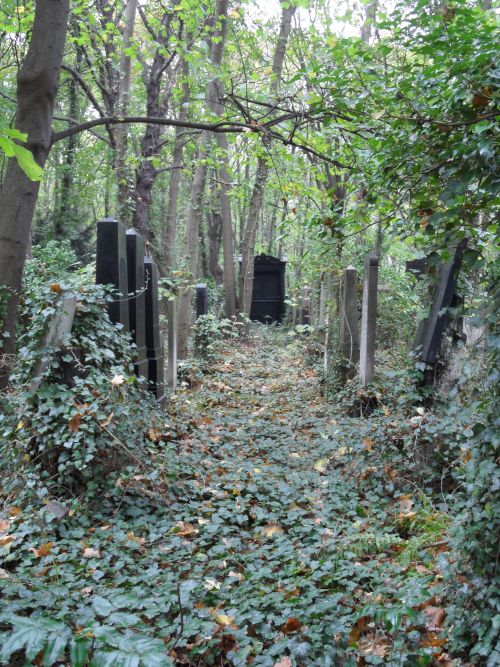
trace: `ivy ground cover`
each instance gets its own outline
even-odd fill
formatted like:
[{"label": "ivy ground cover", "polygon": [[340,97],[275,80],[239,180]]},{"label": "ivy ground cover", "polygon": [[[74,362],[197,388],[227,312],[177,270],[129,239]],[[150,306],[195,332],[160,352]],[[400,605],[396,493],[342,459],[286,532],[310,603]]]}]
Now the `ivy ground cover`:
[{"label": "ivy ground cover", "polygon": [[304,359],[305,340],[258,326],[250,340],[234,342],[220,355],[200,384],[180,391],[168,404],[163,427],[149,429],[149,440],[163,451],[155,469],[131,468],[119,477],[97,503],[74,499],[69,515],[57,522],[45,503],[8,496],[0,523],[1,589],[0,661],[4,664],[141,665],[259,665],[273,667],[382,664],[393,665],[463,664],[449,657],[442,627],[446,616],[440,598],[440,561],[446,549],[445,522],[430,521],[440,529],[430,538],[417,530],[418,519],[440,516],[426,505],[412,481],[406,478],[404,457],[396,447],[399,426],[384,406],[370,418],[353,418],[335,412],[335,406],[321,396],[319,377]]}]

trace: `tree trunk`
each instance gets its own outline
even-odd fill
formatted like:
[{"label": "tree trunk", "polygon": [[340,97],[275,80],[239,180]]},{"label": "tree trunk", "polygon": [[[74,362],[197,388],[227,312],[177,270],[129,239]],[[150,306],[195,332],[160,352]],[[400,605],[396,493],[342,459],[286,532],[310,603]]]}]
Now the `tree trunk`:
[{"label": "tree trunk", "polygon": [[[189,274],[193,279],[196,275],[198,252],[199,230],[201,214],[201,208],[207,171],[206,156],[209,139],[209,133],[205,131],[201,134],[191,192],[191,205],[186,223],[185,249],[186,267]],[[189,284],[179,289],[178,318],[178,358],[183,359],[186,355],[191,322],[191,298],[192,288]],[[215,68],[220,67],[225,43],[228,0],[217,0],[215,28],[211,46],[211,62]],[[218,100],[218,79],[216,78],[208,84],[206,98],[210,107]]]},{"label": "tree trunk", "polygon": [[222,236],[222,219],[221,214],[217,211],[207,210],[206,215],[207,228],[208,246],[208,269],[215,281],[216,285],[222,285],[224,281],[224,274],[219,262],[219,255]]},{"label": "tree trunk", "polygon": [[[206,157],[206,152],[208,140],[208,133],[204,132],[201,137],[196,160],[196,165],[191,190],[191,205],[186,222],[186,232],[184,248],[184,256],[186,263],[186,268],[189,274],[189,284],[195,278],[197,270],[199,237],[199,229],[204,188],[207,170]],[[187,347],[191,322],[191,307],[192,285],[188,284],[180,288],[178,306],[178,336],[177,340],[178,350],[178,358],[183,359],[187,354]]]},{"label": "tree trunk", "polygon": [[[72,189],[74,181],[73,169],[78,141],[78,135],[73,135],[68,138],[64,158],[63,172],[61,180],[60,193],[60,200],[58,210],[56,211],[54,225],[54,237],[57,239],[64,239],[66,224],[75,220],[75,207],[72,202]],[[76,78],[72,77],[69,82],[70,89],[69,94],[69,117],[73,119],[78,119],[78,91]],[[77,45],[76,67],[78,71],[81,61],[81,50]]]},{"label": "tree trunk", "polygon": [[[17,99],[16,128],[28,135],[28,146],[38,164],[43,167],[51,147],[53,114],[68,24],[69,0],[37,0],[31,39],[27,54],[19,73],[17,83]],[[16,160],[11,158],[8,163],[7,171],[0,195],[0,305],[3,352],[6,356],[0,370],[0,383],[5,384],[9,373],[9,359],[15,352],[15,336],[18,302],[22,284],[22,277],[30,235],[32,222],[40,184],[29,179],[20,168]]]},{"label": "tree trunk", "polygon": [[[123,33],[123,43],[120,60],[120,76],[118,110],[118,114],[124,116],[128,113],[131,78],[131,59],[127,52],[130,47],[134,29],[137,6],[137,0],[128,0],[125,13],[125,25]],[[128,200],[129,192],[127,177],[127,171],[125,165],[127,148],[128,128],[126,124],[117,126],[115,134],[116,142],[115,171],[117,183],[117,210],[119,218],[125,223],[129,217],[129,204]]]},{"label": "tree trunk", "polygon": [[[173,150],[166,219],[160,246],[163,270],[167,275],[171,272],[174,265],[174,248],[176,236],[177,224],[177,205],[180,185],[184,143],[183,135],[185,131],[182,127],[176,127],[174,145]],[[187,108],[190,91],[188,79],[189,75],[189,64],[187,60],[183,58],[180,69],[182,78],[182,85],[183,93],[180,102],[178,118],[181,122],[187,120],[188,114]]]},{"label": "tree trunk", "polygon": [[[266,157],[261,156],[258,160],[254,184],[249,207],[247,219],[243,236],[242,249],[242,260],[240,280],[240,312],[249,317],[250,313],[253,287],[255,241],[259,217],[262,206],[264,190],[269,170],[269,166]],[[272,70],[273,74],[270,88],[271,100],[277,97],[279,85],[281,78],[286,49],[291,27],[291,21],[297,7],[289,7],[286,3],[282,3],[282,13],[279,38],[274,56]]]}]

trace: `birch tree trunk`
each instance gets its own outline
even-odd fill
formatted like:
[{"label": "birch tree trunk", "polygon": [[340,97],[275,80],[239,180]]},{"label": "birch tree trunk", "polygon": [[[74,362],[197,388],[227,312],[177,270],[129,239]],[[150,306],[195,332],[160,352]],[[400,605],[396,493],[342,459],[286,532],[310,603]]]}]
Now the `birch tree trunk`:
[{"label": "birch tree trunk", "polygon": [[[68,24],[69,0],[37,0],[30,44],[17,80],[17,99],[16,128],[28,135],[28,146],[38,164],[43,167],[50,151],[52,135],[52,120]],[[22,277],[40,183],[29,180],[20,168],[16,160],[11,158],[8,163],[5,179],[0,194],[0,327],[4,361],[0,366],[0,385],[5,385],[8,377],[10,356],[15,353],[15,337],[18,301],[22,283]]]},{"label": "birch tree trunk", "polygon": [[[258,160],[253,188],[242,243],[242,262],[240,280],[240,312],[249,317],[250,313],[253,287],[255,242],[258,224],[258,219],[261,211],[265,186],[269,171],[269,165],[265,156],[260,156]],[[279,37],[274,56],[272,70],[273,74],[270,89],[270,98],[274,100],[277,96],[282,73],[287,44],[291,29],[291,21],[297,7],[291,7],[282,0],[282,13]]]}]

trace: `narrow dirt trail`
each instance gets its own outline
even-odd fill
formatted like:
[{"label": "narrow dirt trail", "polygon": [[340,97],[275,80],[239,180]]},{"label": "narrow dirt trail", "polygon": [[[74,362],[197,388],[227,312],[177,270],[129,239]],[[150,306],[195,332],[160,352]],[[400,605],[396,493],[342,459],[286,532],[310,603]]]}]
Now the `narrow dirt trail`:
[{"label": "narrow dirt trail", "polygon": [[[393,530],[390,501],[373,491],[363,490],[363,482],[374,469],[363,460],[370,420],[350,420],[348,431],[340,427],[320,393],[319,378],[300,356],[304,342],[288,344],[283,335],[262,329],[250,343],[235,343],[225,361],[216,363],[200,387],[178,397],[176,420],[188,416],[192,427],[181,439],[177,454],[184,462],[187,502],[174,505],[180,541],[171,545],[173,558],[190,554],[189,578],[193,583],[194,611],[218,621],[222,649],[231,664],[275,665],[285,655],[298,665],[354,664],[357,613],[373,600],[375,587],[390,592],[394,563],[386,551],[400,540]],[[368,631],[367,651],[383,657],[389,652],[389,643]],[[360,452],[360,461],[353,461],[352,452]]]}]

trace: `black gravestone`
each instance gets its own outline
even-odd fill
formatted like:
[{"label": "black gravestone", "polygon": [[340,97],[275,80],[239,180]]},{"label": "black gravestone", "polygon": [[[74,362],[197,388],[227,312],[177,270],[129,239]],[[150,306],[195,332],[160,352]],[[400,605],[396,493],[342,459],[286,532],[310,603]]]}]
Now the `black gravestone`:
[{"label": "black gravestone", "polygon": [[145,292],[144,255],[144,239],[134,230],[127,230],[126,235],[127,263],[128,271],[128,287],[129,297],[128,301],[130,330],[137,348],[137,362],[135,366],[135,373],[148,379],[148,366],[145,336]]},{"label": "black gravestone", "polygon": [[415,338],[414,349],[419,349],[422,361],[429,364],[435,363],[439,350],[443,333],[449,322],[448,310],[454,303],[456,284],[463,252],[467,243],[465,239],[452,249],[453,256],[450,260],[439,267],[438,275],[432,301],[431,311],[429,317],[421,321]]},{"label": "black gravestone", "polygon": [[207,286],[204,284],[196,284],[196,318],[208,314],[208,301]]},{"label": "black gravestone", "polygon": [[159,318],[158,281],[158,271],[156,266],[151,257],[144,257],[145,302],[145,339],[147,351],[148,369],[148,385],[151,390],[159,401],[163,402],[165,398],[164,383],[164,372],[160,333]]},{"label": "black gravestone", "polygon": [[274,257],[262,254],[254,258],[254,276],[250,319],[265,323],[278,322],[282,322],[284,314],[285,302],[285,274],[286,262]]},{"label": "black gravestone", "polygon": [[125,229],[116,219],[107,218],[97,222],[96,282],[105,285],[111,284],[118,292],[120,296],[112,301],[107,308],[111,322],[123,325],[125,330],[129,330],[129,315],[127,297],[128,289],[126,240]]}]

